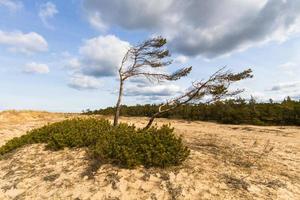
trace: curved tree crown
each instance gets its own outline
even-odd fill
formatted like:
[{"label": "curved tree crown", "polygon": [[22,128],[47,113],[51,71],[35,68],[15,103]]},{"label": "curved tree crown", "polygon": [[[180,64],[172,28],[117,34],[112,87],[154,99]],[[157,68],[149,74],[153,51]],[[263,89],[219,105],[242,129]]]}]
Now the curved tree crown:
[{"label": "curved tree crown", "polygon": [[[188,75],[191,71],[193,67],[184,67],[172,73],[159,72],[161,71],[156,68],[161,68],[169,65],[173,62],[169,59],[167,59],[170,55],[169,51],[165,48],[164,48],[167,42],[165,38],[159,37],[155,37],[130,48],[125,55],[120,66],[119,71],[120,84],[119,93],[119,97],[116,106],[116,111],[114,121],[114,125],[117,125],[121,106],[121,100],[123,93],[123,82],[129,78],[139,76],[143,76],[152,82],[155,81],[159,82],[167,80],[168,81],[174,81]],[[201,102],[209,103],[217,101],[223,98],[234,96],[244,91],[239,89],[232,91],[228,91],[231,84],[247,78],[252,78],[252,71],[250,68],[239,73],[232,73],[224,67],[211,75],[208,79],[194,82],[185,92],[185,93],[168,101],[160,106],[158,112],[151,117],[145,129],[149,128],[157,116],[174,109],[184,104]]]},{"label": "curved tree crown", "polygon": [[121,80],[125,80],[131,77],[136,76],[143,76],[148,79],[152,81],[158,81],[158,82],[166,80],[172,81],[177,80],[189,74],[193,67],[188,67],[182,68],[170,74],[162,72],[154,72],[153,68],[160,68],[165,67],[171,64],[173,60],[167,59],[170,55],[169,51],[165,47],[167,40],[159,36],[159,37],[152,38],[143,42],[142,43],[132,47],[128,50],[123,59],[121,65],[119,69],[119,73]]},{"label": "curved tree crown", "polygon": [[126,53],[122,60],[121,65],[118,72],[119,72],[120,87],[119,88],[119,95],[116,106],[116,111],[114,119],[114,123],[115,127],[118,123],[118,119],[120,114],[121,105],[121,101],[123,94],[124,81],[132,77],[142,76],[146,78],[152,82],[154,81],[158,82],[167,81],[174,81],[188,75],[191,71],[193,67],[188,67],[182,68],[172,73],[166,73],[161,70],[157,70],[157,68],[165,67],[171,64],[173,62],[169,59],[167,59],[170,55],[169,51],[165,48],[164,48],[167,42],[165,38],[160,37],[156,37],[145,41],[137,45],[130,48]]}]

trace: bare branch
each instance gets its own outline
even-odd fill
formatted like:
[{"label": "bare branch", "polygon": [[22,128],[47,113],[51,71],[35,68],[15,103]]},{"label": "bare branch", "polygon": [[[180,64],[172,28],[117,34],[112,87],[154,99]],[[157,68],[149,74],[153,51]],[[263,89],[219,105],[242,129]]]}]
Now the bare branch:
[{"label": "bare branch", "polygon": [[127,51],[122,60],[119,70],[120,83],[118,100],[116,106],[116,111],[114,121],[114,125],[117,125],[120,111],[121,102],[123,91],[124,81],[132,77],[143,76],[152,82],[153,81],[161,82],[166,81],[174,81],[188,75],[191,71],[192,67],[183,68],[173,73],[168,74],[168,73],[159,72],[155,71],[155,73],[150,69],[153,69],[165,67],[171,64],[172,60],[167,59],[170,55],[169,50],[163,48],[166,43],[166,39],[161,37],[156,37],[145,41],[137,45],[132,47]]},{"label": "bare branch", "polygon": [[[170,111],[182,105],[190,103],[196,103],[205,100],[204,103],[211,103],[222,99],[227,97],[231,97],[241,93],[244,90],[237,89],[239,90],[229,91],[230,85],[235,82],[248,78],[252,78],[253,77],[251,68],[239,73],[233,74],[229,70],[225,71],[226,67],[223,67],[210,76],[205,82],[202,80],[198,82],[193,82],[191,87],[187,89],[184,94],[173,99],[166,102],[166,104],[162,104],[159,108],[158,112],[153,115],[144,129],[148,129],[151,125],[156,117],[162,114]],[[166,107],[166,110],[161,108]],[[203,98],[207,97],[207,99]]]}]

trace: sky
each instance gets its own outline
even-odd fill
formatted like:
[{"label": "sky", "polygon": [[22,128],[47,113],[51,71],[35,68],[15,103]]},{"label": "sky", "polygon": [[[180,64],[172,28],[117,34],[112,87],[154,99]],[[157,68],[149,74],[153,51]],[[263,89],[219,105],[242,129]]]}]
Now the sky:
[{"label": "sky", "polygon": [[117,70],[127,49],[151,37],[161,36],[167,39],[167,48],[171,51],[173,63],[164,70],[171,72],[181,67],[193,66],[192,74],[175,82],[151,83],[138,79],[133,79],[125,83],[124,104],[160,103],[185,91],[193,81],[204,79],[221,67],[226,66],[235,73],[249,68],[253,70],[254,78],[242,81],[233,87],[246,89],[240,97],[247,98],[253,97],[260,101],[266,101],[271,98],[277,102],[287,96],[300,100],[300,0],[294,0],[190,0],[80,0],[53,0],[49,1],[37,0],[0,0],[0,110],[15,109],[26,109],[68,112],[79,112],[85,109],[97,109],[115,105],[117,96],[118,85]]}]

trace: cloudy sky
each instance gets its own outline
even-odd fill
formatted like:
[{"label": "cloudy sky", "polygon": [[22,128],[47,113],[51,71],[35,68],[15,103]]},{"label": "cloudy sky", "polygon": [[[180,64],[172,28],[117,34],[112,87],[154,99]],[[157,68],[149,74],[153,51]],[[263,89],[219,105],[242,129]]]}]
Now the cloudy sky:
[{"label": "cloudy sky", "polygon": [[194,66],[190,76],[179,81],[154,85],[139,79],[127,82],[124,101],[128,104],[160,102],[180,93],[194,81],[208,76],[222,66],[226,66],[236,72],[252,67],[255,78],[239,83],[236,87],[247,89],[242,97],[248,98],[252,95],[262,101],[270,99],[280,100],[289,95],[295,99],[300,99],[300,0],[163,0],[53,0],[49,1],[37,0],[0,0],[0,110],[11,109],[36,109],[54,111],[80,111],[87,108],[94,109],[114,105],[116,100],[117,81],[116,72],[123,55],[130,46],[150,37],[160,35],[168,39],[168,47],[171,51],[174,63],[165,70],[172,71],[184,66]]}]

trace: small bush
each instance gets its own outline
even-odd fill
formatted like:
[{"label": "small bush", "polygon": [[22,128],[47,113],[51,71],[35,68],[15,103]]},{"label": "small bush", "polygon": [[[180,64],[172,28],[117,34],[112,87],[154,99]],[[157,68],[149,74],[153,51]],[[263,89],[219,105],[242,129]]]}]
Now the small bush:
[{"label": "small bush", "polygon": [[109,160],[111,162],[128,167],[132,167],[138,165],[143,165],[147,167],[156,166],[164,167],[181,164],[189,154],[189,150],[182,144],[182,139],[175,136],[173,132],[173,129],[165,125],[160,128],[154,127],[146,131],[139,130],[137,131],[134,126],[129,126],[125,124],[121,124],[121,125],[102,137],[99,138],[96,144],[92,149],[93,153],[97,158],[101,158],[105,160]]},{"label": "small bush", "polygon": [[146,167],[166,167],[180,164],[189,156],[189,149],[183,145],[182,139],[173,133],[174,129],[166,125],[162,126],[161,128],[153,127],[147,130],[138,129],[133,125],[121,124],[115,128],[108,120],[99,120],[91,118],[89,119],[75,119],[67,120],[42,127],[28,132],[27,134],[17,138],[13,138],[0,148],[0,155],[3,155],[27,144],[40,143],[47,143],[46,147],[56,151],[65,147],[73,148],[76,147],[87,147],[94,158],[105,162],[117,164],[126,167],[133,167],[139,165],[143,165]]}]

